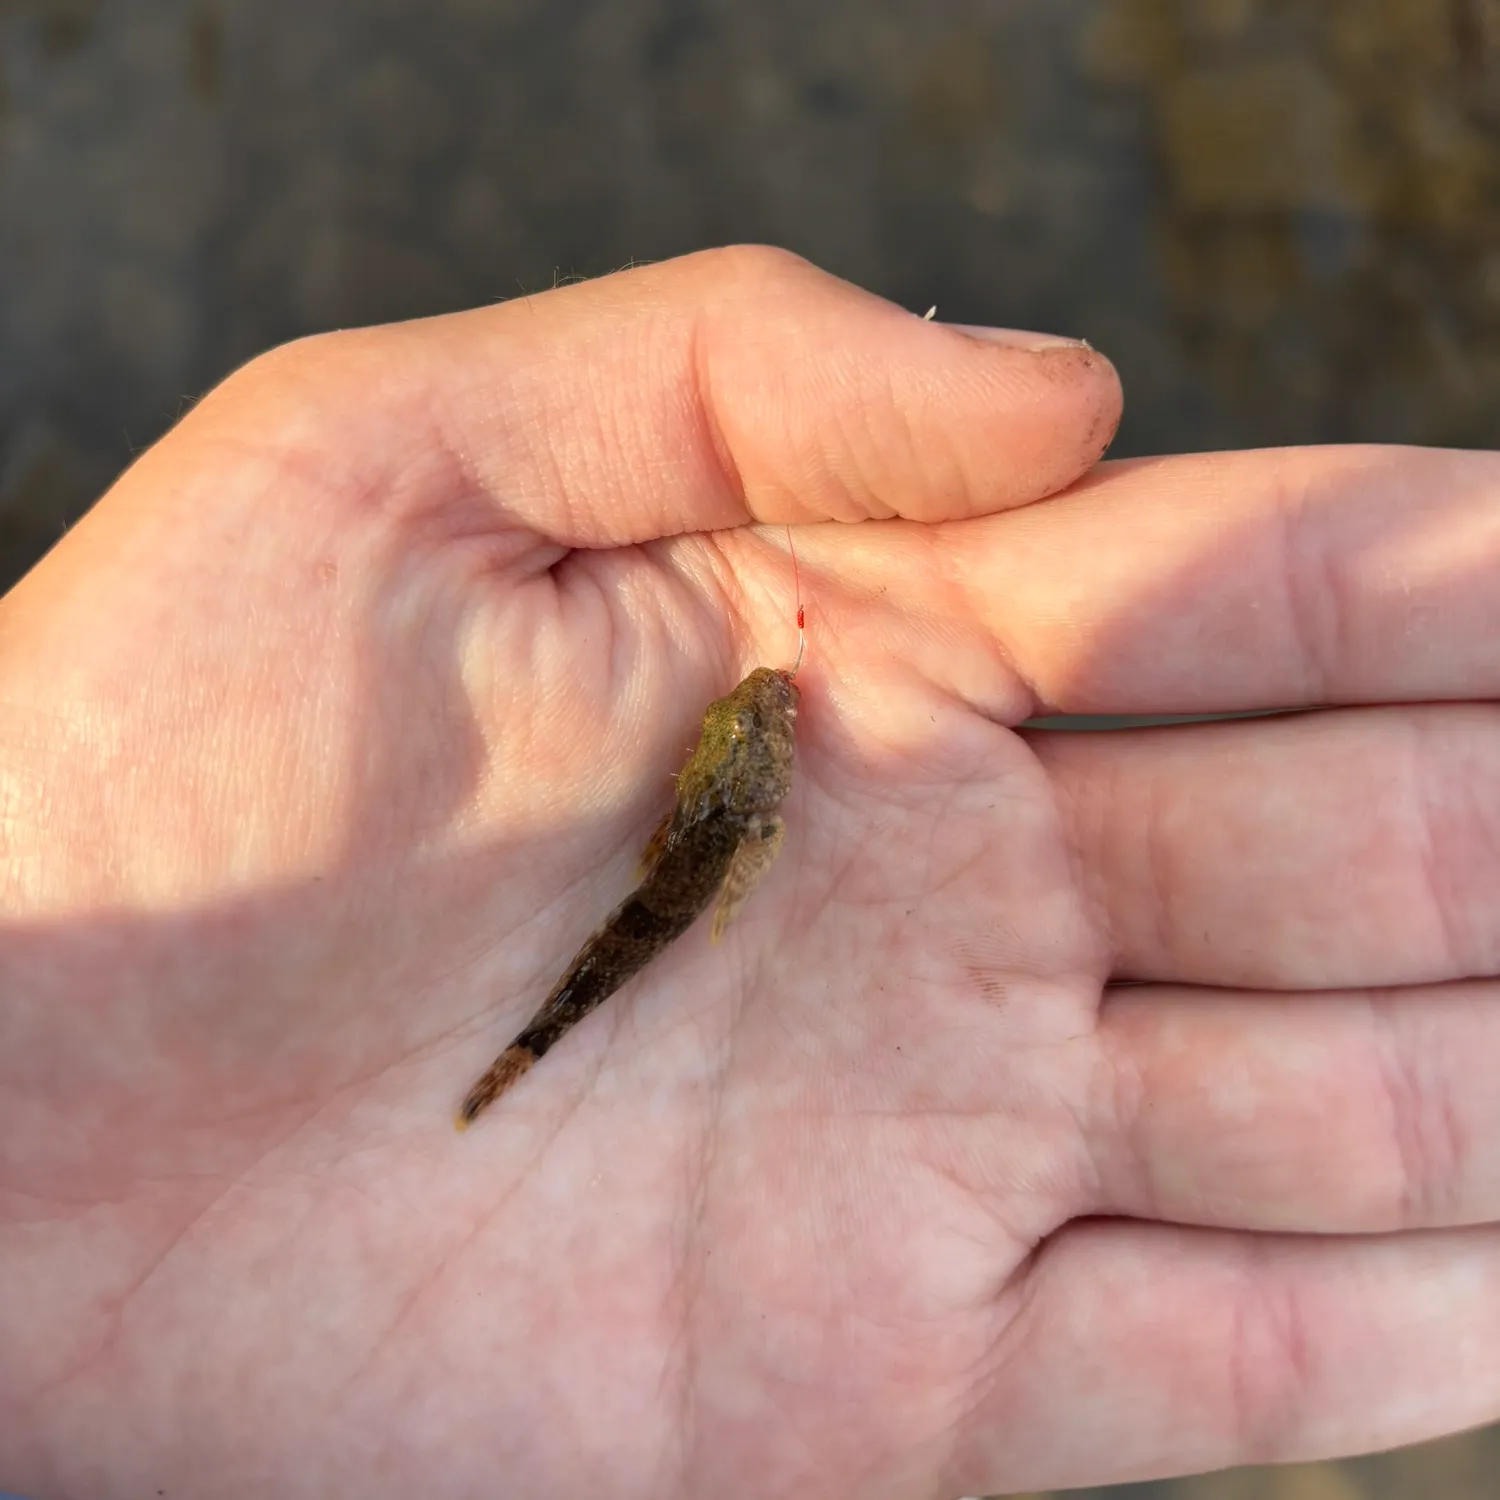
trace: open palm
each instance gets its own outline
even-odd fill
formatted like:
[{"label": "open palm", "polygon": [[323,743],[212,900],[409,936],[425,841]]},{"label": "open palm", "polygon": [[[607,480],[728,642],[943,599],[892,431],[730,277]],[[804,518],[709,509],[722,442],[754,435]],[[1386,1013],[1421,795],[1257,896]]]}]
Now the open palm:
[{"label": "open palm", "polygon": [[[1089,349],[933,327],[769,251],[703,256],[480,313],[309,341],[258,360],[204,402],[0,608],[0,829],[0,1447],[6,1479],[39,1495],[926,1496],[1109,1479],[1389,1444],[1484,1418],[1498,1406],[1500,1106],[1485,1058],[1500,1036],[1481,981],[1497,972],[1500,736],[1492,696],[1500,467],[1484,456],[1324,450],[1119,465],[1085,479],[1119,412],[1113,371]],[[788,665],[797,645],[787,535],[794,522],[809,638],[786,847],[720,945],[700,925],[573,1033],[464,1137],[452,1109],[624,892],[706,706],[756,664]],[[1321,714],[1093,737],[1014,732],[1039,711],[1232,711],[1332,704]]]}]

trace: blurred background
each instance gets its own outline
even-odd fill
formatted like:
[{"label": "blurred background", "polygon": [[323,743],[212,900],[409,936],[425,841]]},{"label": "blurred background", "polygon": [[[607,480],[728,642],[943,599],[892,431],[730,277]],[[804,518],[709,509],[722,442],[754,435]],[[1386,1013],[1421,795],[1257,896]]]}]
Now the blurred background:
[{"label": "blurred background", "polygon": [[[784,245],[919,312],[1086,336],[1118,363],[1128,399],[1115,453],[1362,439],[1494,447],[1500,437],[1500,0],[575,0],[0,0],[0,589],[15,578],[204,390],[257,350],[308,331],[457,309],[711,244],[754,239]],[[1118,1489],[1141,1500],[1465,1500],[1500,1493],[1500,1438],[1487,1433],[1385,1458]]]}]

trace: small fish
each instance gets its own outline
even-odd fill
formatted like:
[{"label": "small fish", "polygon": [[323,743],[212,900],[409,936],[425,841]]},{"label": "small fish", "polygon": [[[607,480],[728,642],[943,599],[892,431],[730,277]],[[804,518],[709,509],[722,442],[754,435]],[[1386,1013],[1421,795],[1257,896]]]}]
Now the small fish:
[{"label": "small fish", "polygon": [[779,809],[789,790],[794,753],[794,728],[799,694],[791,671],[762,667],[751,672],[729,695],[712,703],[705,714],[699,742],[676,780],[676,803],[660,824],[641,858],[641,882],[583,947],[526,1028],[473,1086],[457,1113],[456,1126],[462,1130],[521,1077],[583,1017],[609,997],[685,931],[717,896],[711,935],[716,942],[777,855],[785,832]]}]

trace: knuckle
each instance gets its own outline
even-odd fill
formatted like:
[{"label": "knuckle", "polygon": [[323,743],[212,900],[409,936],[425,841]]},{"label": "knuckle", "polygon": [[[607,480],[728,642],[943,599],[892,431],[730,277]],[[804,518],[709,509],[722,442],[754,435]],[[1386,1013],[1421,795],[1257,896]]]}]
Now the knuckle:
[{"label": "knuckle", "polygon": [[1276,1263],[1274,1250],[1251,1249],[1233,1297],[1227,1367],[1229,1416],[1239,1440],[1236,1449],[1246,1463],[1274,1463],[1292,1457],[1317,1378],[1317,1361],[1309,1330],[1307,1310],[1286,1267]]}]

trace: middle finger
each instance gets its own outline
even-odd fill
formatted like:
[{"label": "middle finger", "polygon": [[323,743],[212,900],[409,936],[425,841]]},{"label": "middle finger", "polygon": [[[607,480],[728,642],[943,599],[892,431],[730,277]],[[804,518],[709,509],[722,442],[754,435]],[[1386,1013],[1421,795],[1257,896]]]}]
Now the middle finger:
[{"label": "middle finger", "polygon": [[1114,977],[1238,987],[1304,989],[1427,983],[1500,974],[1500,916],[1493,894],[1500,886],[1500,708],[1482,704],[1325,711],[1295,716],[1098,733],[1037,732],[1028,736],[1056,791],[1093,905],[1112,945]]}]

